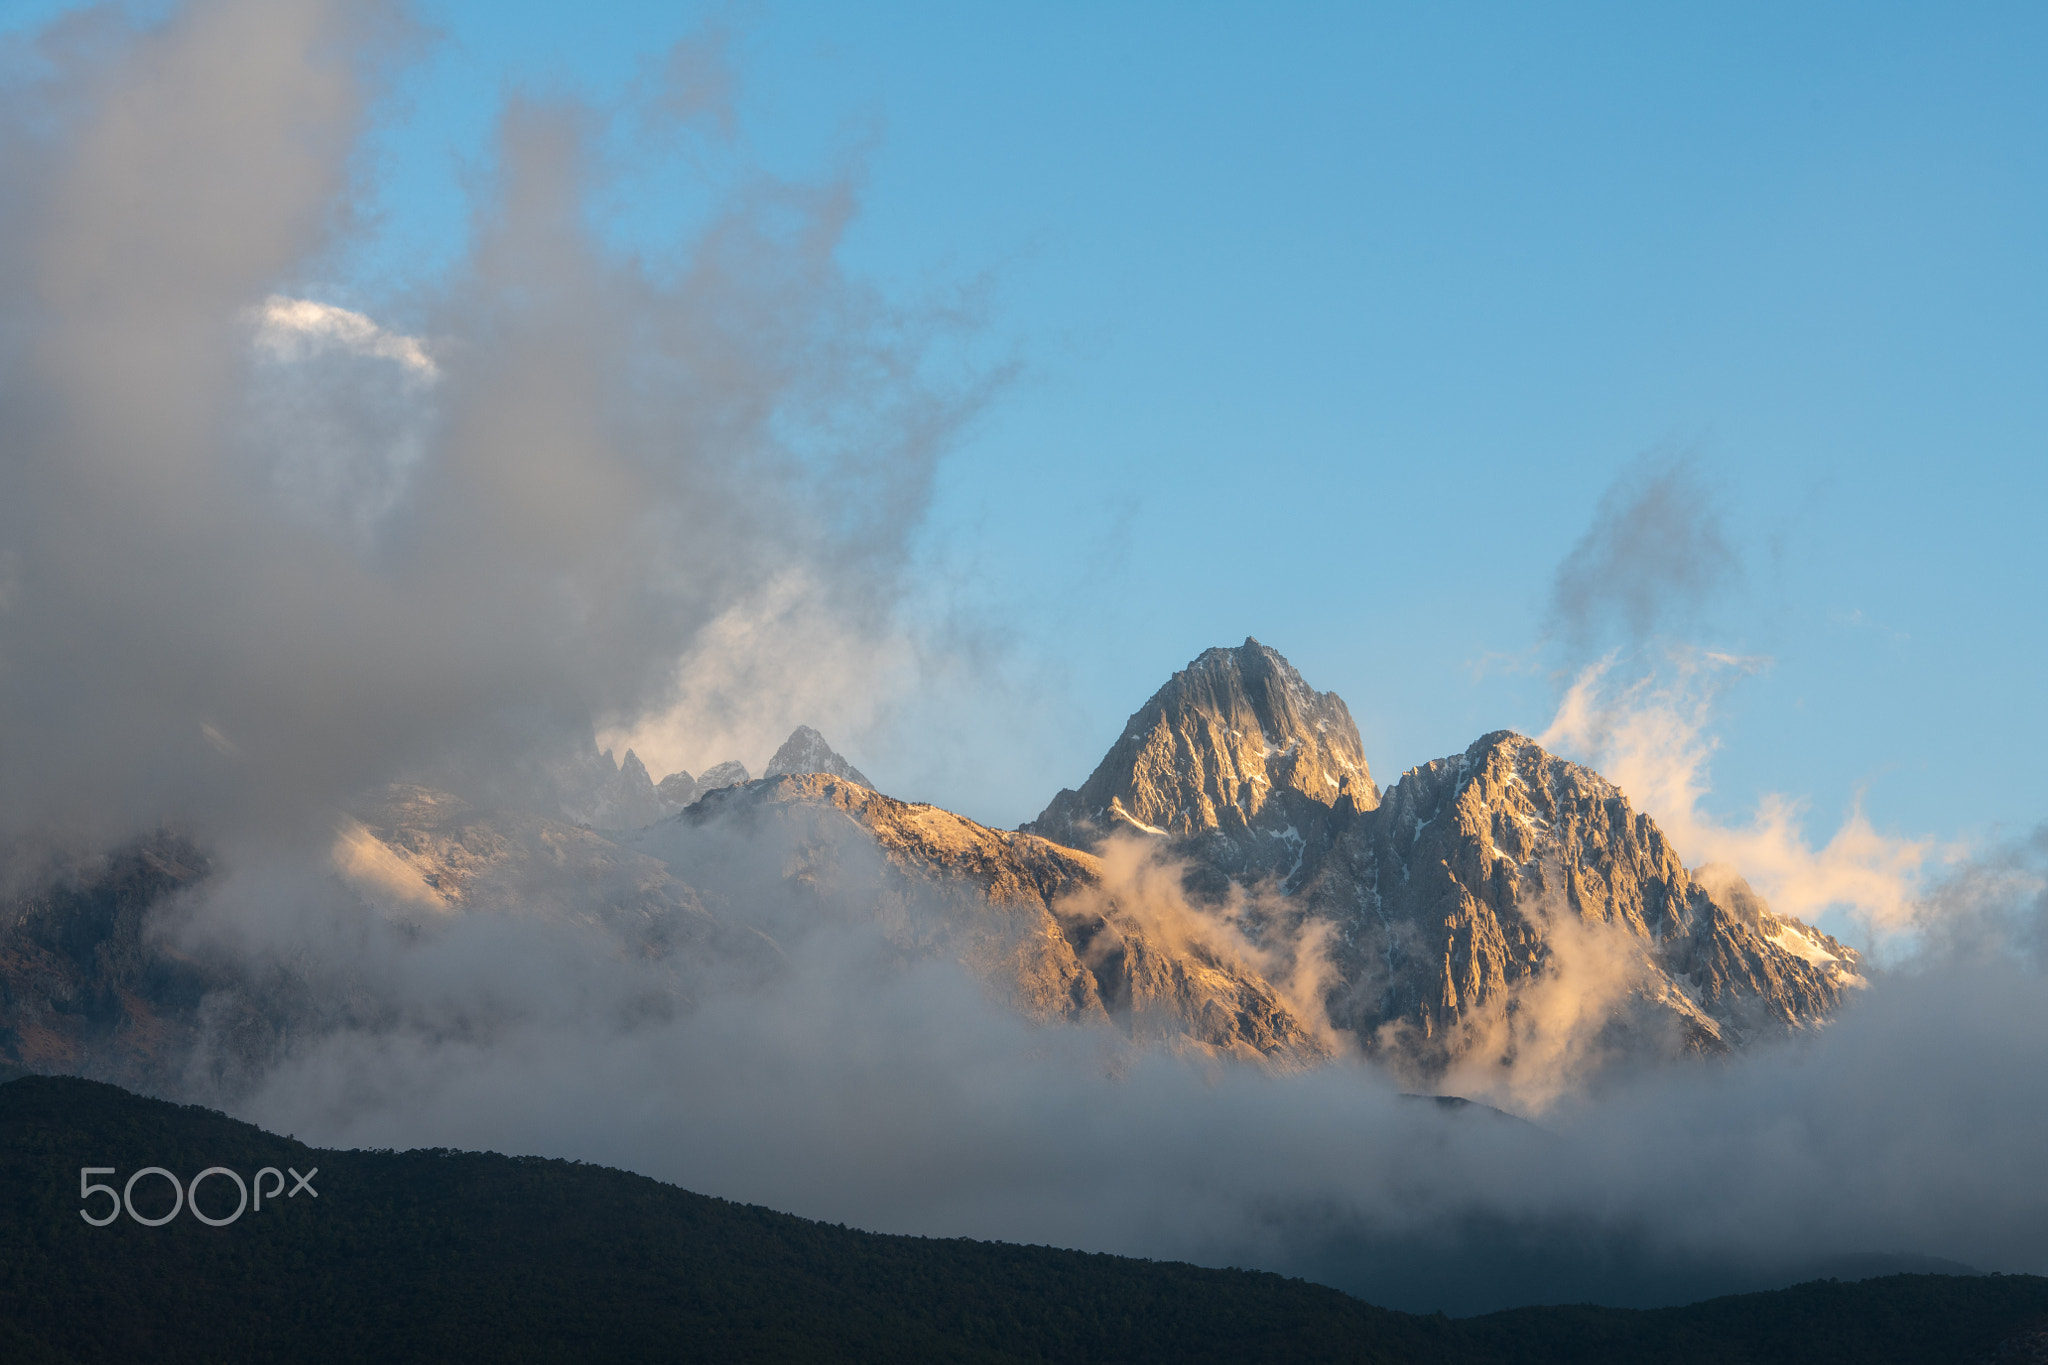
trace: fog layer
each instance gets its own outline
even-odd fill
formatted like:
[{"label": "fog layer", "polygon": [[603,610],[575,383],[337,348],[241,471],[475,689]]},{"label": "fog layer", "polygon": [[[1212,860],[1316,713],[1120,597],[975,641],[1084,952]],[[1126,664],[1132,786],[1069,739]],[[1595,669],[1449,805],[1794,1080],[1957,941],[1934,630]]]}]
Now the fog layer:
[{"label": "fog layer", "polygon": [[[2048,1183],[2039,1178],[2039,1138],[2048,1122],[2048,995],[2042,975],[2044,837],[1971,867],[1924,906],[1931,938],[1911,966],[1880,974],[1829,1029],[1732,1060],[1653,1067],[1549,1100],[1537,1121],[1403,1097],[1385,1076],[1351,1059],[1287,1075],[1136,1044],[1115,1029],[1028,1024],[951,961],[905,949],[916,935],[884,930],[870,904],[826,886],[778,884],[790,854],[770,840],[684,855],[726,930],[759,928],[757,952],[701,952],[676,969],[607,953],[589,931],[527,919],[464,919],[413,938],[371,931],[372,952],[323,956],[377,996],[376,1018],[299,1049],[241,1108],[258,1121],[328,1143],[478,1146],[569,1155],[644,1171],[698,1189],[870,1228],[1027,1241],[1290,1270],[1405,1308],[1473,1311],[1539,1299],[1658,1303],[1901,1262],[1868,1259],[1901,1254],[2002,1270],[2048,1270]],[[1157,878],[1126,888],[1113,868],[1107,893],[1165,894]]]}]

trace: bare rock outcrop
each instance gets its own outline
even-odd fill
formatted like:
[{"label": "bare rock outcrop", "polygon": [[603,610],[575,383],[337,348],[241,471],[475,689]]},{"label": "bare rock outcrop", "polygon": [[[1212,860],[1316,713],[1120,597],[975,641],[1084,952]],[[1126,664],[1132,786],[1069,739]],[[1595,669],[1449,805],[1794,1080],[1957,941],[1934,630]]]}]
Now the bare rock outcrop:
[{"label": "bare rock outcrop", "polygon": [[707,793],[735,785],[743,784],[751,780],[749,772],[743,763],[737,760],[729,760],[712,766],[699,776],[695,789],[695,795],[699,800]]},{"label": "bare rock outcrop", "polygon": [[797,727],[772,758],[764,772],[765,777],[789,776],[816,773],[842,777],[860,786],[872,789],[874,784],[829,745],[818,731],[806,725]]},{"label": "bare rock outcrop", "polygon": [[[1592,1033],[1592,1051],[1665,1056],[1718,1052],[1823,1023],[1862,982],[1857,954],[1826,934],[1770,909],[1732,868],[1687,868],[1654,822],[1605,779],[1505,730],[1377,789],[1344,702],[1310,688],[1277,653],[1251,640],[1200,656],[1137,712],[1095,774],[1019,832],[992,829],[935,807],[882,796],[811,728],[800,727],[756,782],[737,761],[654,785],[637,757],[579,753],[526,808],[488,807],[419,783],[382,787],[338,818],[327,875],[407,935],[434,935],[445,918],[526,915],[588,928],[654,972],[678,1001],[730,972],[777,971],[783,942],[837,923],[892,964],[957,960],[994,995],[1034,1020],[1111,1024],[1135,1040],[1296,1068],[1327,1058],[1341,1033],[1418,1078],[1474,1062],[1514,1064],[1555,1043],[1558,1025]],[[199,849],[166,834],[112,855],[39,870],[0,899],[0,1070],[64,1070],[172,1094],[222,1094],[298,1035],[361,1022],[349,982],[320,984],[317,962],[285,970],[227,951],[212,959],[160,930],[210,873]],[[567,811],[564,792],[589,802],[588,819]]]},{"label": "bare rock outcrop", "polygon": [[[995,830],[934,806],[895,800],[842,777],[808,774],[773,778],[712,793],[675,821],[641,833],[633,845],[660,857],[705,894],[715,913],[723,868],[778,866],[784,884],[805,890],[815,902],[875,920],[905,951],[951,955],[1018,1009],[1039,1020],[1110,1021],[1135,1037],[1297,1067],[1323,1059],[1328,1050],[1256,969],[1218,942],[1166,941],[1120,901],[1100,859],[1025,832]],[[748,841],[749,857],[731,858],[729,838]]]},{"label": "bare rock outcrop", "polygon": [[1294,893],[1304,912],[1335,921],[1343,990],[1331,1000],[1333,1015],[1375,1049],[1399,1053],[1428,1069],[1442,1066],[1480,1035],[1512,1061],[1517,1009],[1531,985],[1568,976],[1580,1001],[1605,1011],[1616,1042],[1660,1052],[1713,1052],[1824,1020],[1859,981],[1855,952],[1816,930],[1772,912],[1725,869],[1695,879],[1652,820],[1600,775],[1548,753],[1528,738],[1504,730],[1483,737],[1462,754],[1415,768],[1390,788],[1379,810],[1352,818]]},{"label": "bare rock outcrop", "polygon": [[697,781],[685,770],[680,770],[664,777],[656,787],[656,797],[663,809],[663,815],[671,815],[685,808],[695,800],[698,788]]},{"label": "bare rock outcrop", "polygon": [[1609,781],[1507,730],[1484,736],[1465,752],[1412,769],[1383,794],[1372,783],[1351,717],[1339,698],[1312,690],[1276,652],[1249,640],[1241,648],[1208,650],[1132,716],[1117,744],[1081,789],[1062,791],[1028,830],[1081,847],[1097,847],[1111,830],[1140,831],[1189,864],[1188,884],[1218,900],[1232,886],[1249,892],[1243,928],[1254,937],[1297,936],[1312,920],[1326,923],[1335,980],[1326,997],[1330,1022],[1355,1034],[1362,1046],[1425,1076],[1480,1048],[1509,1064],[1562,1012],[1600,1033],[1599,1047],[1640,1055],[1715,1052],[1823,1022],[1861,981],[1855,952],[1813,927],[1773,913],[1731,869],[1687,870],[1654,822]]},{"label": "bare rock outcrop", "polygon": [[1210,649],[1177,673],[1129,720],[1115,745],[1080,789],[1062,790],[1026,830],[1074,847],[1093,848],[1114,831],[1148,834],[1190,845],[1201,863],[1232,877],[1291,876],[1307,848],[1326,841],[1335,806],[1368,811],[1379,801],[1355,724],[1340,697],[1312,689],[1280,654],[1249,637],[1241,647]]}]

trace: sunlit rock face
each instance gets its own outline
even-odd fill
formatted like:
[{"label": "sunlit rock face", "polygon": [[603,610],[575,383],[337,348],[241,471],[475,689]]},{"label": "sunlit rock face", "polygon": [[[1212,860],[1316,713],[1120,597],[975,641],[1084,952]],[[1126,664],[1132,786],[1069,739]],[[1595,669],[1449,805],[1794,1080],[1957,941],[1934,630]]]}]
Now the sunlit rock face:
[{"label": "sunlit rock face", "polygon": [[1773,914],[1731,869],[1687,871],[1654,822],[1609,781],[1507,730],[1486,735],[1465,752],[1413,769],[1383,795],[1373,786],[1350,714],[1336,695],[1316,692],[1272,649],[1250,642],[1205,653],[1134,714],[1117,744],[1079,791],[1063,791],[1026,830],[1086,848],[1118,830],[1141,832],[1188,865],[1187,886],[1217,902],[1236,892],[1241,925],[1254,940],[1299,936],[1317,922],[1329,927],[1329,1020],[1365,1048],[1426,1079],[1472,1056],[1507,1064],[1568,1049],[1583,1066],[1601,1057],[1712,1053],[1823,1021],[1860,982],[1856,953],[1816,929]]},{"label": "sunlit rock face", "polygon": [[[517,808],[486,808],[420,783],[380,787],[337,814],[331,852],[290,886],[294,895],[335,896],[352,940],[370,931],[384,945],[442,943],[477,919],[569,936],[648,969],[616,1011],[662,1019],[707,992],[774,978],[807,933],[847,933],[846,989],[887,990],[902,965],[936,959],[961,964],[992,1000],[1043,1023],[1094,1025],[1133,1043],[1297,1069],[1326,1061],[1330,1050],[1226,932],[1167,919],[1124,895],[1101,858],[1023,833],[990,829],[935,807],[894,800],[846,777],[810,772],[715,787],[680,814],[636,830],[601,829]],[[215,876],[197,847],[167,834],[111,856],[23,870],[0,880],[0,1079],[25,1071],[83,1074],[177,1097],[220,1103],[256,1084],[294,1048],[338,1031],[490,1029],[503,1021],[478,1001],[412,1018],[360,976],[363,961],[347,955],[274,961],[216,937],[189,943],[177,931]]]},{"label": "sunlit rock face", "polygon": [[873,788],[873,784],[853,765],[831,748],[819,732],[808,726],[799,726],[778,750],[769,763],[764,773],[766,777],[788,776],[817,773],[842,777],[862,787]]},{"label": "sunlit rock face", "polygon": [[[337,813],[331,853],[288,885],[391,945],[437,942],[478,919],[534,922],[649,970],[638,1011],[685,1010],[694,994],[786,970],[785,949],[825,925],[880,951],[876,990],[896,963],[956,961],[995,999],[1038,1021],[1102,1026],[1138,1043],[1303,1068],[1354,1045],[1420,1084],[1490,1085],[1474,1076],[1555,1072],[1571,1085],[1611,1060],[1716,1053],[1822,1022],[1861,981],[1856,954],[1823,933],[1770,911],[1732,868],[1686,869],[1657,826],[1608,781],[1505,730],[1376,790],[1344,703],[1310,688],[1277,653],[1251,642],[1197,658],[1140,711],[1094,775],[1023,831],[993,830],[935,807],[881,796],[813,730],[800,726],[757,782],[737,762],[653,784],[639,760],[591,753],[537,784],[528,801],[480,804],[419,783],[381,787]],[[323,1030],[385,1028],[392,1008],[348,959],[271,958],[169,932],[215,879],[200,848],[166,835],[111,857],[29,870],[0,885],[0,1069],[70,1071],[217,1101]],[[689,805],[649,823],[648,810],[688,794]]]},{"label": "sunlit rock face", "polygon": [[1041,1021],[1108,1023],[1136,1040],[1295,1067],[1324,1060],[1329,1050],[1258,972],[1220,941],[1195,932],[1161,933],[1107,884],[1101,859],[1024,832],[994,830],[934,806],[891,799],[849,779],[813,773],[770,778],[708,794],[680,818],[638,833],[627,846],[660,859],[701,893],[712,913],[737,900],[761,903],[764,873],[823,913],[878,925],[901,949],[957,959],[1006,1003]]},{"label": "sunlit rock face", "polygon": [[[452,795],[417,784],[395,784],[359,798],[353,805],[353,825],[337,844],[336,872],[367,905],[400,920],[456,914],[523,915],[602,930],[639,957],[658,958],[704,937],[708,918],[692,890],[675,879],[661,863],[620,844],[617,830],[601,831],[516,809],[480,809]],[[360,840],[374,840],[382,858]]]},{"label": "sunlit rock face", "polygon": [[1704,881],[1688,873],[1656,824],[1599,774],[1551,755],[1524,736],[1504,731],[1484,736],[1464,753],[1413,769],[1391,788],[1379,809],[1350,819],[1294,890],[1302,912],[1335,921],[1340,988],[1331,998],[1332,1015],[1375,1050],[1397,1054],[1426,1069],[1441,1068],[1472,1048],[1488,1048],[1510,1064],[1544,1029],[1587,1028],[1586,1013],[1596,1012],[1606,1047],[1649,1053],[1713,1052],[1824,1019],[1859,980],[1853,950],[1796,921],[1776,916],[1732,872],[1710,870]]},{"label": "sunlit rock face", "polygon": [[1062,790],[1026,830],[1072,846],[1092,848],[1117,830],[1167,837],[1193,847],[1200,862],[1232,877],[1287,876],[1298,870],[1305,849],[1327,840],[1334,809],[1369,810],[1379,801],[1353,720],[1340,697],[1315,691],[1280,654],[1250,638],[1240,647],[1210,649],[1177,673],[1128,722],[1120,739],[1080,790]]}]

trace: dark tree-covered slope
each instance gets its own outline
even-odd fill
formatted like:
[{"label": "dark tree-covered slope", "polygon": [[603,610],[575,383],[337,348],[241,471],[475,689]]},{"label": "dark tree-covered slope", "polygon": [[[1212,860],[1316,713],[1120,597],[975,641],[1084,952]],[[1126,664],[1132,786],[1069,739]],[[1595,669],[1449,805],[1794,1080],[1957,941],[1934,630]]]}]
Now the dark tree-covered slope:
[{"label": "dark tree-covered slope", "polygon": [[[1847,1285],[1827,1282],[1649,1312],[1591,1308],[1532,1308],[1461,1321],[1388,1312],[1316,1285],[1264,1274],[991,1243],[874,1235],[697,1195],[635,1175],[573,1163],[472,1153],[318,1151],[206,1110],[149,1100],[91,1081],[33,1076],[0,1087],[0,1358],[10,1362],[243,1360],[1194,1361],[1520,1362],[1948,1362],[1981,1360],[2048,1322],[2048,1280],[2032,1277],[1897,1276]],[[79,1167],[114,1167],[116,1187],[142,1166],[162,1166],[188,1180],[206,1167],[314,1169],[317,1193],[278,1198],[218,1229],[184,1214],[154,1229],[128,1219],[93,1228],[79,1218]],[[169,1185],[152,1175],[134,1193],[144,1217],[170,1209]],[[201,1189],[212,1217],[233,1210],[233,1185],[216,1176]]]},{"label": "dark tree-covered slope", "polygon": [[[1019,1246],[869,1234],[697,1195],[639,1176],[565,1162],[467,1152],[320,1152],[210,1111],[141,1098],[96,1082],[33,1076],[0,1087],[0,1358],[13,1362],[95,1360],[401,1360],[1036,1361],[1454,1360],[1447,1324],[1380,1311],[1323,1287],[1273,1276]],[[97,1229],[79,1218],[80,1166],[116,1167],[116,1187],[141,1166],[162,1166],[187,1179],[208,1167],[318,1169],[317,1194],[272,1202],[214,1229],[184,1213],[160,1228],[123,1218]],[[233,1209],[233,1185],[216,1178],[201,1188],[215,1217]],[[170,1207],[169,1185],[153,1175],[135,1190]]]},{"label": "dark tree-covered slope", "polygon": [[196,1034],[199,1003],[218,982],[218,972],[181,955],[146,933],[150,916],[204,876],[209,864],[201,851],[175,834],[162,832],[105,855],[70,860],[29,873],[0,857],[0,870],[14,875],[0,883],[0,1080],[26,1072],[67,1072],[154,1090],[175,1088]]}]

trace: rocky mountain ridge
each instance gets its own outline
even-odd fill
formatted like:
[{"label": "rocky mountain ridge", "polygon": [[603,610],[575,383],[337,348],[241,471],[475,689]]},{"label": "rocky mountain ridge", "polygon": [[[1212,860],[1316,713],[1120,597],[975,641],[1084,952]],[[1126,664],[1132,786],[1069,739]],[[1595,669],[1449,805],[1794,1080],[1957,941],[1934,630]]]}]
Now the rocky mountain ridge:
[{"label": "rocky mountain ridge", "polygon": [[[558,779],[563,791],[560,814],[574,823],[597,829],[629,830],[641,828],[679,812],[712,791],[752,780],[752,774],[740,760],[728,760],[714,765],[695,778],[685,770],[673,771],[656,784],[639,756],[630,748],[616,761],[610,749],[599,753],[593,750]],[[764,774],[769,777],[819,772],[844,777],[865,787],[874,785],[809,725],[799,725],[772,757]]]},{"label": "rocky mountain ridge", "polygon": [[[855,773],[795,772],[712,787],[682,812],[632,830],[606,829],[517,808],[487,808],[418,782],[366,793],[337,823],[327,871],[359,901],[411,937],[468,917],[532,919],[597,935],[631,958],[666,966],[671,991],[684,1001],[709,973],[780,971],[782,943],[829,923],[878,936],[905,963],[937,956],[962,964],[995,1000],[1037,1022],[1110,1028],[1139,1046],[1161,1046],[1297,1069],[1324,1061],[1329,1046],[1225,936],[1164,934],[1116,895],[1097,856],[878,793]],[[178,947],[184,896],[203,889],[213,869],[190,841],[168,834],[40,880],[38,890],[0,900],[0,1076],[37,1071],[78,1074],[219,1103],[275,1065],[294,1044],[336,1028],[376,1027],[380,1009],[348,982],[322,984],[317,962],[309,974]],[[801,728],[777,758],[790,763],[845,764],[815,732]]]},{"label": "rocky mountain ridge", "polygon": [[[1253,641],[1200,655],[1137,711],[1095,773],[1020,831],[997,831],[938,808],[882,796],[811,727],[798,727],[757,780],[736,762],[654,783],[636,756],[593,755],[590,818],[474,805],[426,784],[399,784],[365,796],[338,823],[328,872],[369,908],[424,933],[449,916],[529,916],[597,933],[634,958],[670,965],[674,991],[721,954],[774,971],[761,913],[786,913],[789,933],[831,921],[879,934],[905,962],[935,956],[962,963],[991,995],[1034,1020],[1112,1026],[1134,1041],[1302,1068],[1354,1045],[1431,1089],[1463,1065],[1592,1068],[1604,1057],[1714,1053],[1822,1023],[1862,981],[1856,953],[1821,932],[1770,910],[1731,869],[1686,869],[1659,829],[1607,780],[1505,730],[1377,788],[1344,702],[1310,687],[1277,652]],[[257,980],[229,959],[197,963],[144,926],[205,884],[208,864],[193,845],[159,841],[0,905],[0,1064],[76,1071],[176,1093],[169,1076],[254,1074],[292,1037],[354,1017],[301,1000],[290,976]]]},{"label": "rocky mountain ridge", "polygon": [[[835,774],[813,773],[767,778],[710,793],[678,818],[636,833],[625,846],[658,858],[703,894],[712,914],[733,896],[761,897],[759,881],[734,881],[720,869],[774,865],[781,884],[834,913],[877,924],[900,948],[960,961],[996,995],[1040,1022],[1109,1023],[1134,1039],[1297,1067],[1326,1059],[1328,1048],[1261,975],[1220,941],[1161,936],[1109,887],[1101,859],[1024,832],[992,829],[933,805],[900,801]],[[734,840],[744,841],[752,859],[730,857]]]},{"label": "rocky mountain ridge", "polygon": [[1370,1046],[1440,1068],[1475,1048],[1506,1061],[1544,1041],[1539,989],[1569,990],[1575,1009],[1596,1000],[1605,1016],[1603,1047],[1656,1053],[1715,1052],[1824,1021],[1861,981],[1854,951],[1798,921],[1774,915],[1737,875],[1689,873],[1654,822],[1598,774],[1550,754],[1525,736],[1503,731],[1402,776],[1377,811],[1356,813],[1293,881],[1292,900],[1338,927],[1333,955],[1345,987],[1332,1000],[1332,1014]]},{"label": "rocky mountain ridge", "polygon": [[840,777],[872,790],[875,785],[829,745],[817,730],[805,725],[798,727],[772,757],[764,772],[764,777],[797,776],[814,773]]},{"label": "rocky mountain ridge", "polygon": [[1686,870],[1660,830],[1607,780],[1507,730],[1484,736],[1465,752],[1413,769],[1382,794],[1371,782],[1350,716],[1333,694],[1315,693],[1277,653],[1250,639],[1238,650],[1209,650],[1152,697],[1080,791],[1062,791],[1028,828],[1099,847],[1111,835],[1144,838],[1187,866],[1190,890],[1216,900],[1229,888],[1250,899],[1244,915],[1250,932],[1283,937],[1326,926],[1334,981],[1325,997],[1330,1019],[1367,1049],[1429,1077],[1472,1055],[1504,1061],[1562,1046],[1560,1014],[1581,1018],[1590,999],[1600,1022],[1594,1036],[1568,1040],[1584,1054],[1715,1052],[1824,1021],[1862,981],[1854,951],[1800,921],[1775,915],[1731,869]]},{"label": "rocky mountain ridge", "polygon": [[1117,832],[1169,837],[1197,854],[1200,863],[1234,879],[1293,872],[1305,848],[1326,839],[1335,809],[1371,809],[1380,801],[1355,724],[1340,697],[1315,691],[1280,654],[1248,637],[1243,647],[1209,649],[1176,674],[1130,718],[1116,743],[1081,788],[1061,791],[1026,830],[1075,847],[1093,848]]}]

